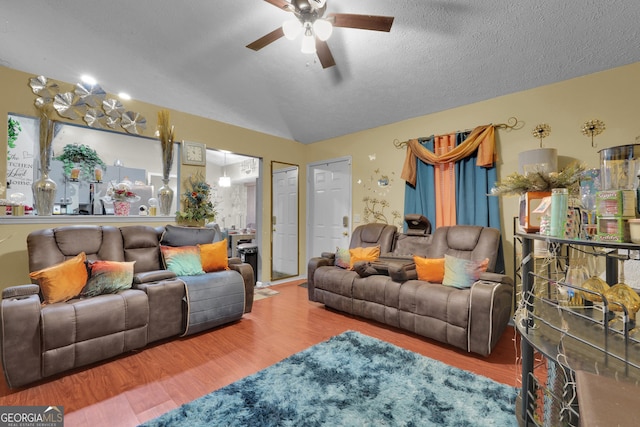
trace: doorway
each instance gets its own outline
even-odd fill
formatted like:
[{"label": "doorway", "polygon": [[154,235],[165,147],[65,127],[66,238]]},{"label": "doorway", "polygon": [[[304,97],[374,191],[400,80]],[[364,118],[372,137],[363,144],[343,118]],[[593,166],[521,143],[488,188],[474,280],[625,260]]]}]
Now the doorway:
[{"label": "doorway", "polygon": [[308,168],[308,184],[307,192],[308,196],[307,249],[308,258],[319,256],[323,252],[336,252],[336,247],[348,248],[350,242],[351,228],[352,193],[351,182],[351,157],[345,157],[309,164]]},{"label": "doorway", "polygon": [[272,247],[271,280],[278,280],[298,275],[299,258],[298,243],[299,212],[298,207],[298,165],[272,161],[271,164],[272,172]]}]

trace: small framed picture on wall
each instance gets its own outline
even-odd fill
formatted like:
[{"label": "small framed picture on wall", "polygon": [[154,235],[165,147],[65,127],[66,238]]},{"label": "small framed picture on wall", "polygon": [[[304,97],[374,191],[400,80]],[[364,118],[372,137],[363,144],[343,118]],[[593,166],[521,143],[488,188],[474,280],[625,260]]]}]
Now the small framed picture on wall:
[{"label": "small framed picture on wall", "polygon": [[204,143],[199,143],[186,141],[182,141],[182,164],[189,165],[206,166],[206,147]]}]

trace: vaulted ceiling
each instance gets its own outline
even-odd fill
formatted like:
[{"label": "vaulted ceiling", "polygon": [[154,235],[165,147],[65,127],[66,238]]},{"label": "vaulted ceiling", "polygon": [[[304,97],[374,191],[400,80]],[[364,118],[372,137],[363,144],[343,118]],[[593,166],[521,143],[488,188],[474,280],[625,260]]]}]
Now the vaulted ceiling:
[{"label": "vaulted ceiling", "polygon": [[327,0],[327,12],[395,16],[390,33],[336,27],[328,43],[337,65],[323,70],[316,56],[300,53],[300,40],[279,39],[257,52],[244,47],[274,29],[293,16],[262,0],[112,0],[105,2],[78,0],[49,1],[5,1],[0,12],[0,65],[67,82],[77,82],[81,74],[93,74],[107,92],[126,91],[139,100],[305,143],[310,143],[640,61],[640,2],[636,0],[573,0],[551,1],[511,0],[439,0]]}]

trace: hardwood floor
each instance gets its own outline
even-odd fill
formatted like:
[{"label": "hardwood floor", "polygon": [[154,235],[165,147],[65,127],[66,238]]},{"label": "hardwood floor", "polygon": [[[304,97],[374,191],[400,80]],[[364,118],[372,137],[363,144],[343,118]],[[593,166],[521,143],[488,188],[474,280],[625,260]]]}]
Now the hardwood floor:
[{"label": "hardwood floor", "polygon": [[493,379],[506,384],[519,385],[519,367],[516,362],[518,344],[512,327],[507,329],[493,353],[487,359],[402,331],[326,309],[323,305],[307,301],[307,289],[298,286],[301,280],[271,287],[281,294],[254,302],[253,312],[246,315],[238,322],[194,336],[169,340],[97,365],[71,372],[23,389],[9,390],[3,380],[0,389],[0,405],[64,405],[65,426],[133,426],[158,416],[176,407],[269,366],[293,354],[347,330],[355,330],[449,364]]}]

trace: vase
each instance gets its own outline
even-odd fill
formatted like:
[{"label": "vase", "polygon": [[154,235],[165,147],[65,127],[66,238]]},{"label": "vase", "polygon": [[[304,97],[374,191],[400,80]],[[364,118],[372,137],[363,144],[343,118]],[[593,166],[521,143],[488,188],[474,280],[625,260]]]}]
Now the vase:
[{"label": "vase", "polygon": [[160,215],[165,216],[171,215],[171,210],[174,193],[169,184],[169,178],[163,180],[163,186],[158,189],[157,194],[158,203],[159,207],[159,211]]},{"label": "vase", "polygon": [[127,201],[114,201],[114,212],[116,216],[129,216],[131,203]]},{"label": "vase", "polygon": [[49,178],[47,172],[43,172],[40,178],[33,183],[32,186],[34,205],[38,216],[52,216],[57,187],[56,182]]}]

